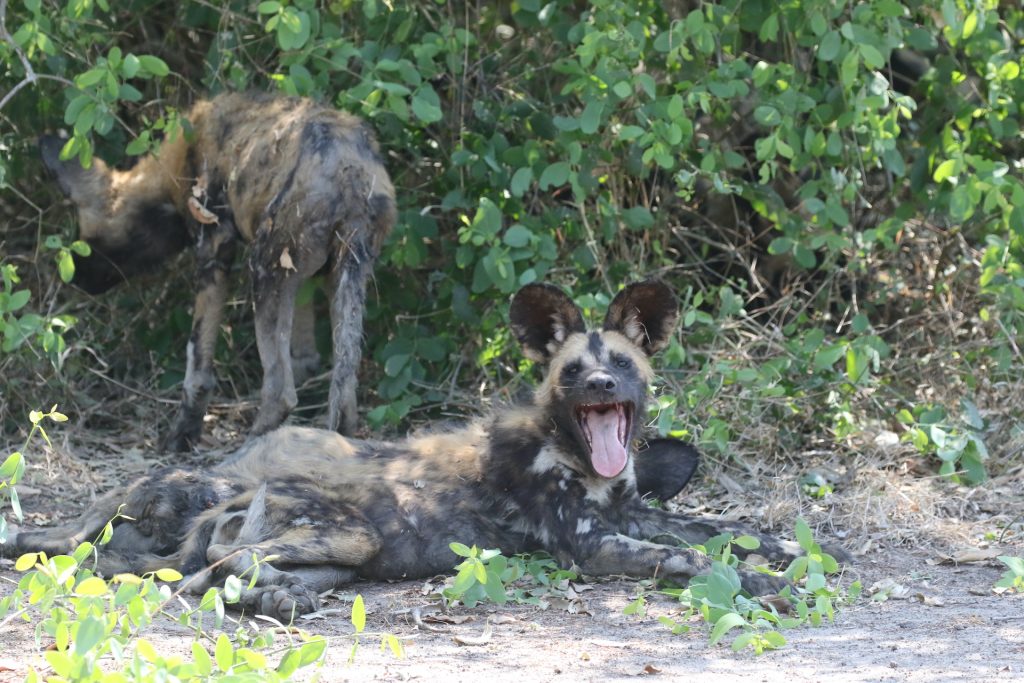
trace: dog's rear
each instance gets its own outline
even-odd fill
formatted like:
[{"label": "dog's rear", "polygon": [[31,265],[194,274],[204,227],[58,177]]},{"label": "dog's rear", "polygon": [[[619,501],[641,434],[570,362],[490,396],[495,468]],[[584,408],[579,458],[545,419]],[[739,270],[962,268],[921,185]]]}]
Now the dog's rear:
[{"label": "dog's rear", "polygon": [[[294,365],[307,372],[316,359],[310,315],[295,313],[295,300],[301,282],[328,265],[334,353],[327,426],[350,433],[356,428],[355,394],[366,286],[383,242],[396,220],[394,189],[380,159],[374,135],[360,119],[307,100],[255,94],[225,94],[196,104],[188,114],[193,132],[165,141],[158,155],[149,155],[128,171],[109,170],[99,159],[88,169],[58,158],[63,141],[45,136],[40,143],[44,161],[78,209],[79,237],[93,247],[90,256],[76,256],[76,284],[93,293],[101,292],[136,274],[150,273],[191,243],[196,246],[197,291],[181,409],[166,443],[173,450],[183,450],[196,443],[214,384],[213,356],[227,293],[228,275],[240,240],[250,243],[258,347],[264,371],[260,408],[252,431],[258,435],[279,425],[296,403]],[[304,347],[293,350],[293,338]]]}]

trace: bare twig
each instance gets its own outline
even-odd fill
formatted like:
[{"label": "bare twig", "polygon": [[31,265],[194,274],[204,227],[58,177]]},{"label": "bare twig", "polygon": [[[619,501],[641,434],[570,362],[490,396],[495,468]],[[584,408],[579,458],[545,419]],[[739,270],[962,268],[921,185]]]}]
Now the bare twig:
[{"label": "bare twig", "polygon": [[41,79],[53,80],[71,86],[75,85],[70,81],[62,77],[45,74],[36,74],[28,58],[9,32],[6,25],[7,0],[0,0],[0,39],[9,44],[17,55],[25,71],[25,77],[0,99],[0,110],[2,110],[15,94],[28,85],[34,84]]}]

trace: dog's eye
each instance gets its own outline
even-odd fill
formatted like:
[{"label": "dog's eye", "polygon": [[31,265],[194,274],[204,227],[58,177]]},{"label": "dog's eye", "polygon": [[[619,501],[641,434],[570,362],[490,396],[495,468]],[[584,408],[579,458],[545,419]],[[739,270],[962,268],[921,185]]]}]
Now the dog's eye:
[{"label": "dog's eye", "polygon": [[581,366],[577,361],[566,366],[564,371],[568,374],[574,375],[580,372]]},{"label": "dog's eye", "polygon": [[620,368],[625,368],[629,367],[631,363],[629,359],[624,357],[618,357],[615,361],[615,365]]}]

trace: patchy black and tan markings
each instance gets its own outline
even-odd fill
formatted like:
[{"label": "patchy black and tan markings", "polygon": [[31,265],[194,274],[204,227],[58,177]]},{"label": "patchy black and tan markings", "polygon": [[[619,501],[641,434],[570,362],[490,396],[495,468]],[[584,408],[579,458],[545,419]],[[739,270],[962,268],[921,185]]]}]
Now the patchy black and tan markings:
[{"label": "patchy black and tan markings", "polygon": [[311,100],[256,94],[225,94],[195,104],[188,114],[193,134],[165,141],[156,155],[149,155],[128,171],[111,170],[99,159],[89,169],[58,159],[63,140],[48,135],[40,140],[43,159],[78,210],[79,236],[93,247],[90,257],[76,257],[75,284],[90,293],[101,293],[133,275],[152,272],[191,243],[196,250],[196,299],[181,409],[165,444],[178,451],[196,443],[215,380],[212,361],[227,292],[227,279],[239,241],[250,243],[249,267],[253,278],[257,341],[264,372],[260,408],[252,431],[258,435],[277,427],[296,404],[295,372],[309,374],[319,361],[313,340],[311,311],[294,307],[299,284],[326,265],[329,269],[333,358],[327,427],[351,433],[356,425],[356,374],[359,361],[366,286],[383,241],[395,222],[394,189],[379,156],[373,133],[359,118],[321,106]]},{"label": "patchy black and tan markings", "polygon": [[[690,518],[647,506],[640,494],[674,495],[693,471],[697,455],[690,445],[667,439],[652,440],[646,450],[637,452],[639,416],[644,415],[652,371],[647,358],[668,343],[677,316],[672,291],[657,282],[641,282],[624,288],[612,302],[602,331],[587,331],[580,311],[563,291],[546,285],[527,285],[512,299],[511,327],[529,356],[548,363],[548,372],[530,404],[505,410],[460,429],[393,442],[355,441],[327,431],[285,427],[254,440],[221,465],[196,475],[208,494],[183,496],[178,470],[109,495],[78,523],[50,530],[18,533],[13,540],[18,551],[64,552],[96,532],[124,499],[135,522],[122,521],[113,531],[118,554],[99,553],[102,572],[143,571],[169,565],[204,577],[191,586],[201,592],[216,575],[244,572],[255,554],[278,557],[242,599],[245,606],[281,619],[318,608],[317,594],[359,577],[380,580],[425,577],[448,571],[455,560],[450,542],[473,543],[511,553],[546,550],[564,565],[577,564],[584,574],[663,578],[680,583],[709,569],[709,559],[697,550],[649,540],[672,538],[697,544],[720,532],[751,533],[739,525],[709,518]],[[169,499],[188,521],[176,527],[146,527],[148,510]],[[740,572],[743,585],[754,594],[774,592],[785,582],[762,573]],[[799,555],[798,545],[762,536],[760,553],[779,561]],[[139,553],[125,553],[122,537],[136,543]],[[203,576],[204,567],[222,561],[212,576]]]}]

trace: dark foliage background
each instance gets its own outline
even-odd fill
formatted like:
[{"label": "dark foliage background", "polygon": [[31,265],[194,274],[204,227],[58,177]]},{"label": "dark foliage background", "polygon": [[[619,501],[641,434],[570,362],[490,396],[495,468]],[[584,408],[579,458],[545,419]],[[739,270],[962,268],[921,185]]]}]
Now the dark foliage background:
[{"label": "dark foliage background", "polygon": [[[683,314],[682,332],[659,362],[665,382],[650,420],[656,430],[697,439],[708,452],[740,461],[855,450],[894,436],[947,476],[975,482],[1021,458],[1022,362],[1018,339],[1024,326],[1024,190],[1021,170],[1024,14],[1018,3],[978,0],[769,1],[523,0],[505,3],[340,1],[264,2],[31,0],[2,6],[5,21],[0,50],[0,161],[3,291],[0,295],[0,420],[6,430],[20,429],[29,408],[57,402],[83,426],[96,429],[166,428],[165,406],[176,399],[191,300],[188,256],[160,275],[94,301],[70,288],[73,214],[42,172],[33,143],[38,133],[62,127],[73,134],[68,153],[124,165],[151,149],[194,99],[225,90],[255,88],[315,98],[366,117],[378,131],[399,195],[401,219],[376,270],[369,313],[362,399],[371,429],[399,428],[441,415],[477,412],[490,397],[512,398],[529,372],[505,329],[507,297],[522,284],[541,279],[565,285],[596,321],[621,282],[654,275],[676,286]],[[242,277],[220,349],[220,391],[229,403],[255,394],[260,375]],[[302,393],[314,417],[326,388],[314,381]],[[819,476],[806,481],[808,493],[825,493],[833,485]]]}]

